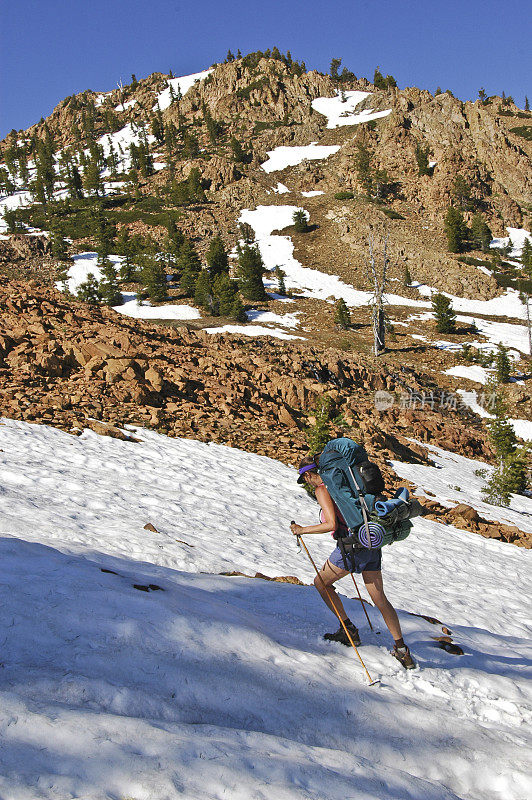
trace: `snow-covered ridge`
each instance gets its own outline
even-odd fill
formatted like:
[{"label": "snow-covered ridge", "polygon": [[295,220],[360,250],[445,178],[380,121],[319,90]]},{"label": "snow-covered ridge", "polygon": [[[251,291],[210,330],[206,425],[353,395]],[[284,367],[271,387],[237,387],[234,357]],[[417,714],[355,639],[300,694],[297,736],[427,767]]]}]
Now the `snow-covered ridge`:
[{"label": "snow-covered ridge", "polygon": [[[307,525],[316,520],[316,506],[295,482],[295,471],[273,460],[222,446],[166,437],[149,430],[134,429],[137,445],[85,432],[78,438],[48,427],[6,420],[0,426],[0,515],[2,678],[0,685],[0,790],[4,797],[26,800],[82,797],[86,800],[109,800],[118,797],[218,800],[222,795],[263,798],[265,785],[287,800],[363,798],[367,800],[520,800],[530,795],[531,634],[525,602],[530,587],[532,553],[419,518],[409,539],[384,550],[384,581],[407,638],[420,663],[420,670],[407,674],[388,655],[389,638],[375,609],[367,608],[378,634],[370,632],[350,581],[341,586],[348,612],[362,632],[364,661],[381,684],[369,688],[351,650],[322,642],[322,632],[335,624],[312,586],[291,586],[212,574],[234,569],[249,573],[294,574],[310,585],[313,570],[287,528],[292,517]],[[424,484],[446,493],[435,481],[470,484],[476,463],[438,451],[445,470],[425,467]],[[407,611],[439,617],[466,653],[458,658],[436,648],[433,640],[442,630]],[[307,537],[313,555],[321,564],[334,546],[328,535]],[[142,529],[150,521],[159,533]]]},{"label": "snow-covered ridge", "polygon": [[388,116],[391,113],[392,109],[377,112],[367,109],[357,112],[355,108],[372,93],[359,91],[349,91],[343,92],[339,91],[337,96],[331,98],[325,97],[320,97],[313,100],[311,105],[314,110],[327,117],[327,128],[331,129],[343,126],[359,124]]}]

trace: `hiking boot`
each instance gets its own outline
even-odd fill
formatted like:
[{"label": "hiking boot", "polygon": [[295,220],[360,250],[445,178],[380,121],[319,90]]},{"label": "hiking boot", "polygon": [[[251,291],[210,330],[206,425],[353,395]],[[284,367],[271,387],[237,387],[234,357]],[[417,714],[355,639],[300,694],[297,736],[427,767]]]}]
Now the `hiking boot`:
[{"label": "hiking boot", "polygon": [[[338,642],[348,646],[352,645],[351,644],[342,624],[335,633],[327,633],[322,637],[326,640]],[[346,627],[356,647],[361,644],[359,633],[357,627],[350,622],[346,622]]]},{"label": "hiking boot", "polygon": [[406,645],[403,647],[399,647],[395,646],[391,653],[401,664],[405,669],[413,669],[417,666],[416,663],[412,657],[408,647]]}]

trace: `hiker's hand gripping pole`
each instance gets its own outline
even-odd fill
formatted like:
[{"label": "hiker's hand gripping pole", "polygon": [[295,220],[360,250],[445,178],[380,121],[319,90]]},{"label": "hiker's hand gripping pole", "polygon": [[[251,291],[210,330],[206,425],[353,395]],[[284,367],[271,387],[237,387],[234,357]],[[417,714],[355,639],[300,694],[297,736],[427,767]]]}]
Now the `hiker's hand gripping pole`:
[{"label": "hiker's hand gripping pole", "polygon": [[302,534],[297,534],[297,540],[304,548],[327,595],[331,604],[333,610],[345,632],[368,678],[370,685],[377,682],[372,679],[362,658],[344,622],[337,611],[334,603],[328,588],[324,582],[310,553],[303,539]]}]

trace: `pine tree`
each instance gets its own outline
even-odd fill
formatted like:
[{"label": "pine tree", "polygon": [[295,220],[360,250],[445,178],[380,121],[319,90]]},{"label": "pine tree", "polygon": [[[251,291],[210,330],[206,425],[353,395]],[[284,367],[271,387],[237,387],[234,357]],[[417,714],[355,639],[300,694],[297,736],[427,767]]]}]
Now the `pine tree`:
[{"label": "pine tree", "polygon": [[313,424],[308,427],[305,431],[305,437],[308,448],[311,453],[320,453],[331,438],[331,426],[332,404],[331,398],[327,395],[323,395],[316,400],[316,404],[310,415],[314,420]]},{"label": "pine tree", "polygon": [[495,365],[496,375],[498,383],[508,383],[511,375],[512,367],[507,348],[500,343],[499,342],[495,359]]},{"label": "pine tree", "polygon": [[240,290],[245,297],[251,300],[259,301],[267,299],[262,278],[264,266],[258,247],[245,244],[243,247],[237,246],[238,261],[237,274],[237,278]]},{"label": "pine tree", "polygon": [[77,299],[92,306],[99,304],[101,299],[99,291],[99,285],[93,273],[89,273],[85,282],[81,283],[78,288],[76,294]]},{"label": "pine tree", "polygon": [[408,266],[405,266],[404,269],[403,283],[404,287],[408,287],[412,284],[412,280],[410,272]]},{"label": "pine tree", "polygon": [[106,255],[98,265],[102,273],[102,277],[99,283],[99,293],[104,304],[112,307],[122,305],[123,299],[118,284],[116,269]]},{"label": "pine tree", "polygon": [[211,278],[207,269],[202,269],[199,274],[195,283],[194,300],[195,304],[202,307],[214,315],[216,310],[215,307],[212,283]]},{"label": "pine tree", "polygon": [[220,235],[216,235],[210,242],[206,255],[206,260],[211,278],[214,278],[222,273],[228,273],[229,267],[228,257],[222,240]]},{"label": "pine tree", "polygon": [[168,216],[167,226],[168,242],[168,249],[172,251],[173,254],[178,255],[181,248],[185,240],[185,237],[181,230],[177,227],[175,220],[172,216]]},{"label": "pine tree", "polygon": [[432,175],[432,169],[429,165],[429,157],[430,149],[428,145],[424,147],[419,142],[416,146],[415,154],[418,167],[418,175]]},{"label": "pine tree", "polygon": [[206,198],[200,171],[199,168],[196,167],[191,170],[187,179],[187,186],[189,198],[197,202],[201,203],[206,201]]},{"label": "pine tree", "polygon": [[277,291],[279,295],[283,297],[287,296],[287,292],[285,282],[286,273],[278,266],[276,266],[274,272],[278,282],[278,286]]},{"label": "pine tree", "polygon": [[380,71],[379,67],[375,68],[373,82],[374,86],[378,89],[386,89],[387,85],[386,81],[384,77]]},{"label": "pine tree", "polygon": [[529,100],[527,96],[525,96],[525,106],[524,110],[527,112],[530,112],[530,107]]},{"label": "pine tree", "polygon": [[230,63],[234,61],[235,60],[235,56],[233,54],[230,49],[229,49],[226,56],[226,63]]},{"label": "pine tree", "polygon": [[371,153],[362,143],[357,143],[357,152],[355,158],[355,166],[358,179],[361,184],[368,195],[371,193],[372,187]]},{"label": "pine tree", "polygon": [[295,230],[298,232],[303,233],[307,232],[309,229],[307,217],[307,213],[303,209],[299,209],[293,212],[292,219]]},{"label": "pine tree", "polygon": [[338,71],[343,59],[333,58],[331,62],[330,69],[330,75],[331,79],[335,82],[339,82],[339,76]]},{"label": "pine tree", "polygon": [[139,260],[141,269],[142,282],[145,288],[145,294],[155,302],[160,302],[166,299],[167,295],[167,281],[166,272],[162,261],[157,254],[146,252],[140,256]]},{"label": "pine tree", "polygon": [[471,239],[478,249],[486,253],[490,251],[490,243],[493,237],[489,227],[481,214],[474,214],[471,224]]},{"label": "pine tree", "polygon": [[460,253],[465,249],[467,237],[467,229],[462,215],[460,211],[452,206],[450,206],[446,215],[444,223],[445,231],[447,238],[449,252],[456,253]]},{"label": "pine tree", "polygon": [[249,163],[251,159],[250,154],[246,153],[243,148],[240,142],[233,136],[230,141],[230,145],[232,152],[233,156],[233,160],[237,163]]},{"label": "pine tree", "polygon": [[436,321],[436,330],[441,333],[453,333],[456,329],[456,315],[452,306],[451,300],[441,293],[437,293],[432,296],[432,309],[434,313]]},{"label": "pine tree", "polygon": [[123,257],[120,268],[120,280],[127,283],[136,280],[136,269],[132,261],[133,251],[133,244],[127,227],[123,226],[120,230],[117,239],[116,246],[118,254]]},{"label": "pine tree", "polygon": [[452,189],[453,196],[458,206],[463,210],[471,210],[474,204],[472,198],[470,185],[462,175],[457,175],[455,178]]},{"label": "pine tree", "polygon": [[200,152],[199,144],[197,138],[192,134],[187,131],[185,131],[183,138],[183,154],[185,158],[192,159],[196,158]]},{"label": "pine tree", "polygon": [[344,299],[340,298],[336,303],[334,320],[336,325],[343,330],[347,330],[351,326],[351,322],[350,313]]},{"label": "pine tree", "polygon": [[95,159],[91,159],[88,163],[85,169],[83,179],[84,188],[88,194],[98,197],[103,193],[103,187],[100,170],[100,167],[98,163]]},{"label": "pine tree", "polygon": [[197,253],[191,241],[186,239],[180,250],[177,262],[177,268],[180,275],[180,279],[179,286],[186,296],[193,296],[197,279],[201,269],[201,263]]},{"label": "pine tree", "polygon": [[51,234],[50,238],[51,248],[53,258],[63,261],[69,261],[68,246],[63,234],[61,227],[58,222],[54,220],[52,223],[50,232]]},{"label": "pine tree", "polygon": [[532,242],[529,237],[525,237],[521,254],[520,259],[524,270],[527,275],[532,279]]},{"label": "pine tree", "polygon": [[246,244],[250,244],[254,242],[255,238],[254,231],[252,227],[249,223],[239,223],[239,227],[240,235],[242,239]]}]

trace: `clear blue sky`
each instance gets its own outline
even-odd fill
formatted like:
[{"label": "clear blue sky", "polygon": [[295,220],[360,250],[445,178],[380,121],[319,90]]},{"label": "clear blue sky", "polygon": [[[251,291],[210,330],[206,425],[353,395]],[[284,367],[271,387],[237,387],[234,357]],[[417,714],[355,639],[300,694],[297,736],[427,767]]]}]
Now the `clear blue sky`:
[{"label": "clear blue sky", "polygon": [[3,0],[0,27],[0,138],[13,128],[25,128],[47,114],[66,96],[88,89],[112,90],[120,78],[128,83],[132,72],[139,78],[156,71],[186,74],[203,69],[224,58],[228,48],[244,52],[276,46],[284,52],[289,48],[294,58],[306,61],[307,67],[327,71],[332,57],[343,57],[343,64],[359,76],[372,77],[375,66],[395,77],[400,87],[414,85],[434,91],[437,86],[450,89],[461,99],[475,99],[482,85],[488,94],[511,93],[522,108],[527,93],[532,103],[531,16],[527,2],[507,0],[318,0],[283,2],[276,0],[201,0],[182,2],[159,0]]}]

